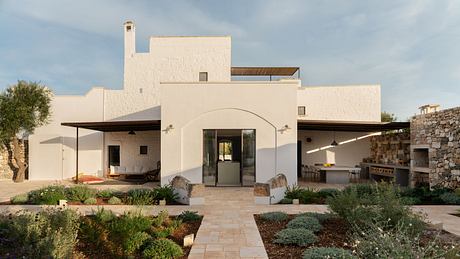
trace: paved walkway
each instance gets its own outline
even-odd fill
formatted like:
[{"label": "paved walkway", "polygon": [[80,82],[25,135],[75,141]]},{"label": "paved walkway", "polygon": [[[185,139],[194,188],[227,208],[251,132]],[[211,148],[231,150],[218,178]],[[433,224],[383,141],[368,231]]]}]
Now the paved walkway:
[{"label": "paved walkway", "polygon": [[[253,215],[270,211],[284,211],[292,214],[309,211],[326,212],[328,208],[324,205],[254,205],[253,188],[227,187],[206,188],[205,205],[195,206],[142,206],[143,214],[155,215],[162,210],[167,210],[170,215],[177,215],[186,210],[196,211],[204,216],[202,224],[195,239],[189,258],[268,258],[255,222]],[[415,206],[413,210],[425,212],[429,221],[436,224],[442,222],[445,230],[460,236],[460,218],[450,215],[460,208],[460,206]],[[42,206],[32,205],[24,205],[22,206],[0,206],[0,212],[11,212],[23,209],[34,210],[40,210]],[[136,209],[138,207],[123,205],[109,205],[105,207],[121,215],[124,211]],[[98,206],[71,206],[83,214],[92,214]]]}]

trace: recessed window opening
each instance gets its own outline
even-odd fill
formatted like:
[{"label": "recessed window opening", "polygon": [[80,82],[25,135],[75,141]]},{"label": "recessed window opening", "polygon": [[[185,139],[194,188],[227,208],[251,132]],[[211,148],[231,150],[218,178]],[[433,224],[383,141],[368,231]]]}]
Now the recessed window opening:
[{"label": "recessed window opening", "polygon": [[199,81],[208,81],[208,73],[206,72],[200,72],[199,75]]},{"label": "recessed window opening", "polygon": [[147,155],[148,151],[148,146],[140,146],[140,154],[143,155]]},{"label": "recessed window opening", "polygon": [[126,29],[128,32],[131,31],[132,28],[129,24],[126,28]]},{"label": "recessed window opening", "polygon": [[305,116],[306,114],[306,107],[304,106],[298,106],[298,115],[301,116]]}]

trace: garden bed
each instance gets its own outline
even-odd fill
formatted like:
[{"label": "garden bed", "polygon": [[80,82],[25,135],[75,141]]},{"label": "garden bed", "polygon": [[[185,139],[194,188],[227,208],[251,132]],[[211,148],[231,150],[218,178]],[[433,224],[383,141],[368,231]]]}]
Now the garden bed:
[{"label": "garden bed", "polygon": [[[254,215],[255,220],[269,258],[279,259],[294,258],[301,258],[302,254],[306,247],[284,245],[273,243],[275,238],[275,234],[283,229],[285,229],[289,221],[293,219],[297,215],[288,215],[288,219],[276,222],[263,220],[259,215]],[[346,249],[350,248],[347,243],[347,234],[348,228],[345,222],[338,218],[332,218],[323,222],[323,229],[318,234],[318,241],[313,245],[324,247],[341,247]]]}]

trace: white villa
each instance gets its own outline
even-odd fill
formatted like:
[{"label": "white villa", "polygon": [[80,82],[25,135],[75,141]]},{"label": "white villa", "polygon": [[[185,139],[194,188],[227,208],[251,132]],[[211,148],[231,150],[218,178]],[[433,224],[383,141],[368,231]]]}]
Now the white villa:
[{"label": "white villa", "polygon": [[36,130],[29,138],[29,180],[69,179],[79,173],[104,177],[116,174],[145,174],[160,167],[161,184],[167,184],[175,175],[180,175],[195,183],[203,183],[210,186],[252,186],[256,182],[264,182],[279,173],[285,174],[289,184],[296,184],[302,166],[327,163],[353,167],[370,155],[369,136],[386,129],[399,128],[395,123],[381,123],[381,102],[380,85],[314,86],[302,86],[298,67],[233,67],[231,56],[231,36],[207,37],[151,37],[148,53],[137,53],[135,46],[135,24],[128,20],[124,25],[124,78],[122,91],[96,87],[83,96],[55,96],[52,103],[52,120],[49,124]]}]

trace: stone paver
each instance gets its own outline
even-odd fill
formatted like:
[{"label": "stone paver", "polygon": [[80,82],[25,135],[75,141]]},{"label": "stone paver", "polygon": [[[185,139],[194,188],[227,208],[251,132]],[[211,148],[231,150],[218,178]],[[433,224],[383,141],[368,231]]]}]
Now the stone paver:
[{"label": "stone paver", "polygon": [[[205,205],[193,206],[141,206],[143,214],[155,215],[162,210],[167,210],[170,215],[177,215],[186,210],[196,211],[204,216],[202,224],[195,239],[189,258],[268,258],[254,219],[252,215],[270,211],[283,211],[293,214],[310,211],[315,212],[327,212],[327,205],[254,205],[253,188],[231,187],[214,187],[205,189]],[[436,224],[442,222],[445,230],[460,236],[460,218],[450,215],[460,209],[460,206],[414,206],[413,210],[425,213],[429,222]],[[0,212],[11,212],[23,209],[38,210],[46,206],[30,205],[21,206],[0,206]],[[139,207],[124,205],[106,205],[105,207],[119,214],[129,210],[138,209]],[[84,214],[92,214],[98,206],[70,206]]]}]

